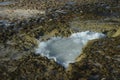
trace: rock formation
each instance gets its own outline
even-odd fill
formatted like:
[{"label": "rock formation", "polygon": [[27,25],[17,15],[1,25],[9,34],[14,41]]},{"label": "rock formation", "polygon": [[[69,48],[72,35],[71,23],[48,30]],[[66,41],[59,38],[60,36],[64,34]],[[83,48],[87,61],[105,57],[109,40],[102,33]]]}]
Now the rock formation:
[{"label": "rock formation", "polygon": [[[10,80],[46,80],[79,80],[119,80],[120,70],[120,28],[119,30],[120,24],[120,4],[119,6],[120,1],[116,0],[80,0],[82,1],[77,0],[73,1],[63,0],[48,0],[50,1],[44,0],[0,0],[0,74],[1,72],[0,77],[1,80],[5,80],[9,79]],[[38,46],[38,40],[44,41],[49,40],[49,38],[57,36],[64,37],[68,37],[71,33],[83,31],[85,31],[88,30],[96,32],[101,32],[107,35],[107,37],[103,39],[98,39],[90,41],[83,49],[83,51],[81,55],[76,58],[76,62],[75,63],[71,63],[67,69],[58,64],[53,60],[48,59],[47,57],[43,57],[39,55],[35,55],[34,52],[35,53],[34,49]],[[9,1],[11,2],[12,1],[14,3],[9,3]],[[2,2],[8,2],[3,4]]]}]

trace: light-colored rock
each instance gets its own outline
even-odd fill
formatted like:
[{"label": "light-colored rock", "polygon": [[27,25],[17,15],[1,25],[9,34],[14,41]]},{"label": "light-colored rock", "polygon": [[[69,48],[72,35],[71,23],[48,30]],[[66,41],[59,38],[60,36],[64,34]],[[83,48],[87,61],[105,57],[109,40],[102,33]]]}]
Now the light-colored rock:
[{"label": "light-colored rock", "polygon": [[113,34],[113,38],[114,37],[120,36],[120,28],[115,32],[117,33]]},{"label": "light-colored rock", "polygon": [[33,10],[27,9],[28,10],[20,9],[14,9],[16,10],[12,9],[2,9],[4,10],[0,10],[0,17],[6,18],[11,19],[9,18],[18,19],[25,19],[37,16],[39,14],[45,14],[45,11],[41,10],[42,11],[31,9]]}]

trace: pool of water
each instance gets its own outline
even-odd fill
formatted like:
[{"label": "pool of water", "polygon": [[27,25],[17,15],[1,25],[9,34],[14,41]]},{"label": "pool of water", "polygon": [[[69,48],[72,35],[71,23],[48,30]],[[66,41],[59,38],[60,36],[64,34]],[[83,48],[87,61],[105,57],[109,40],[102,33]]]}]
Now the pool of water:
[{"label": "pool of water", "polygon": [[55,37],[51,38],[50,40],[46,41],[39,42],[39,45],[37,49],[36,50],[36,54],[40,54],[40,55],[48,57],[49,59],[53,59],[58,63],[62,65],[66,68],[68,67],[69,63],[74,63],[76,58],[79,56],[82,51],[82,48],[86,45],[89,40],[91,40],[99,38],[105,37],[105,35],[101,33],[92,32],[88,31],[84,31],[86,32],[80,32],[72,34],[71,36],[67,38]]}]

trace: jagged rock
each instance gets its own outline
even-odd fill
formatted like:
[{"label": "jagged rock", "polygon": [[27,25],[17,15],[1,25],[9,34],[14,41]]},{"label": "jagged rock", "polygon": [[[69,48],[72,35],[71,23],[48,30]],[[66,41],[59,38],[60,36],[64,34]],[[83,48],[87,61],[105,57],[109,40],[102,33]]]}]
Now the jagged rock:
[{"label": "jagged rock", "polygon": [[69,73],[71,77],[71,80],[78,80],[84,78],[88,80],[100,80],[104,78],[106,80],[111,79],[115,80],[120,79],[119,76],[120,72],[118,71],[120,71],[119,66],[120,66],[119,64],[120,62],[118,58],[120,53],[120,49],[115,47],[120,46],[120,40],[119,42],[120,37],[119,35],[119,37],[113,38],[105,38],[103,39],[90,41],[83,50],[83,54],[80,55],[77,59],[75,63],[74,63],[70,66],[68,68]]},{"label": "jagged rock", "polygon": [[[9,80],[16,79],[29,79],[27,80],[36,79],[41,79],[39,80],[47,79],[51,79],[49,80],[56,79],[64,79],[66,75],[64,68],[53,61],[46,58],[47,57],[42,57],[31,54],[30,56],[26,56],[18,60],[7,61],[3,62],[5,61],[1,61],[0,63],[4,62],[2,63],[5,64],[0,66],[0,71],[3,72],[4,70],[4,73],[0,75],[1,77],[1,79],[11,79]],[[10,74],[11,73],[13,74]]]},{"label": "jagged rock", "polygon": [[75,63],[71,63],[67,69],[66,71],[62,66],[61,66],[54,61],[52,60],[47,59],[46,57],[42,57],[39,55],[35,55],[34,53],[30,53],[30,55],[29,56],[25,56],[20,59],[16,60],[12,60],[8,61],[1,60],[0,63],[0,71],[3,72],[3,71],[5,72],[0,75],[2,78],[3,79],[7,79],[9,78],[10,80],[15,79],[29,79],[27,80],[35,79],[39,79],[43,80],[44,79],[48,79],[52,80],[53,79],[72,80],[102,80],[100,79],[108,80],[110,79],[115,80],[119,80],[120,68],[120,59],[119,61],[120,53],[120,41],[119,43],[120,36],[118,37],[110,38],[98,39],[90,41],[83,50],[82,54],[77,58]]},{"label": "jagged rock", "polygon": [[[119,25],[119,12],[119,5],[116,4],[112,5],[115,0],[106,0],[98,2],[98,0],[80,0],[82,1],[76,0],[79,3],[70,3],[66,1],[68,0],[58,0],[58,2],[55,0],[50,0],[46,3],[45,0],[34,0],[36,1],[30,0],[11,0],[13,1],[17,1],[17,3],[15,4],[11,4],[6,6],[2,6],[1,9],[5,8],[12,9],[14,12],[14,9],[19,9],[42,10],[46,12],[45,14],[40,15],[42,12],[34,17],[25,19],[22,18],[21,20],[11,17],[7,18],[0,18],[6,20],[7,20],[10,25],[10,27],[4,28],[4,27],[9,25],[4,25],[3,22],[1,23],[0,32],[0,79],[19,80],[23,79],[34,80],[36,79],[41,80],[59,80],[57,79],[64,80],[98,80],[112,80],[119,80],[120,70],[120,62],[119,58],[120,58],[119,54],[120,50],[120,37],[118,36],[119,32],[119,30],[115,33],[114,38],[111,38],[111,35],[118,29]],[[71,33],[89,29],[92,31],[103,32],[110,35],[108,39],[108,37],[104,39],[96,40],[89,42],[88,44],[83,50],[82,54],[77,58],[75,63],[71,63],[67,69],[65,70],[61,65],[57,64],[54,60],[50,60],[45,57],[42,57],[38,55],[34,55],[34,49],[37,45],[37,43],[38,39],[42,41],[43,40],[47,40],[50,38],[55,36],[68,37]],[[108,20],[103,20],[107,18],[105,14],[111,14],[107,17],[109,17],[113,19],[113,17],[117,18],[118,20],[112,20],[112,22]],[[72,28],[70,23],[73,23],[74,29]],[[1,1],[7,1],[5,0],[0,0]],[[76,28],[76,26],[81,28]],[[50,11],[45,11],[48,10]],[[96,14],[99,13],[101,14]],[[76,19],[79,18],[81,19]]]}]

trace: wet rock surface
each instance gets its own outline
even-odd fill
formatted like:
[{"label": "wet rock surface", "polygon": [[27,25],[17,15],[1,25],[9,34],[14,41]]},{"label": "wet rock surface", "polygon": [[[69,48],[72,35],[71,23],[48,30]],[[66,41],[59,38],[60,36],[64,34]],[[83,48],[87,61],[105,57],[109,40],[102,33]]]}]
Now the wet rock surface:
[{"label": "wet rock surface", "polygon": [[[119,70],[120,64],[119,57],[120,51],[119,47],[120,43],[119,38],[120,40],[120,35],[119,37],[111,38],[105,38],[103,39],[90,41],[87,45],[83,50],[83,54],[79,56],[76,60],[77,62],[70,65],[70,68],[69,66],[68,70],[70,74],[71,76],[72,74],[71,78],[76,80],[81,79],[86,79],[87,77],[87,80],[99,80],[103,79],[108,80],[110,79],[115,80],[119,80],[120,78],[119,79],[120,72],[120,68]],[[79,76],[74,76],[74,75],[78,75]]]},{"label": "wet rock surface", "polygon": [[[82,2],[75,0],[75,2],[64,0],[57,1],[53,0],[45,2],[45,0],[8,0],[15,2],[12,4],[4,3],[4,5],[0,5],[0,59],[0,73],[1,71],[0,78],[2,80],[8,80],[6,79],[13,80],[26,80],[24,79],[31,80],[67,80],[119,80],[120,70],[120,56],[120,40],[120,33],[119,29],[120,25],[120,9],[119,4],[120,2],[117,0],[109,0],[111,1],[106,0],[99,2],[97,0],[93,0],[89,1],[86,0]],[[82,54],[77,58],[75,63],[70,64],[68,68],[64,69],[61,65],[57,64],[54,60],[50,60],[45,57],[41,57],[40,55],[34,55],[34,50],[37,46],[38,44],[38,40],[43,41],[47,40],[52,37],[59,36],[63,37],[67,37],[72,33],[81,31],[85,31],[87,30],[105,33],[108,37],[103,39],[90,41],[87,45],[83,50]],[[21,13],[25,11],[27,11],[27,14],[20,16],[18,15]],[[13,16],[16,14],[16,10],[18,10],[19,8],[20,13],[19,12],[17,16]],[[2,16],[1,15],[3,15],[3,8],[6,13],[7,16]],[[36,10],[39,12],[36,14],[32,12],[35,12],[31,10]],[[24,17],[29,14],[35,15],[28,17]],[[6,2],[6,0],[0,0],[0,4],[2,2]],[[41,15],[41,11],[43,11],[46,13],[42,14]],[[11,13],[13,14],[8,14],[7,12]]]},{"label": "wet rock surface", "polygon": [[[110,79],[115,80],[119,80],[120,70],[120,49],[120,41],[119,43],[120,35],[119,37],[111,38],[105,38],[103,39],[90,41],[83,50],[83,53],[77,58],[75,63],[71,63],[67,69],[68,70],[63,69],[65,68],[58,64],[53,60],[50,60],[45,57],[42,57],[33,53],[32,53],[28,56],[23,56],[22,58],[15,60],[1,60],[0,63],[0,70],[2,74],[0,75],[1,77],[1,79],[7,79],[9,78],[10,80],[15,79],[19,80],[20,79],[29,79],[27,80],[36,79],[42,79],[40,80],[48,79],[53,80],[53,79],[72,80],[99,80],[103,79],[108,80]],[[111,42],[112,40],[112,44]]]},{"label": "wet rock surface", "polygon": [[44,57],[37,56],[31,53],[31,55],[29,56],[25,56],[19,60],[2,61],[0,63],[4,65],[0,65],[0,72],[2,72],[2,74],[0,76],[1,78],[0,79],[4,79],[4,80],[8,79],[10,80],[15,79],[19,80],[24,79],[32,80],[33,79],[37,79],[41,80],[48,79],[52,80],[53,79],[61,79],[65,78],[66,72],[65,74],[64,68],[57,64],[57,62],[56,64],[54,60],[50,60]]}]

